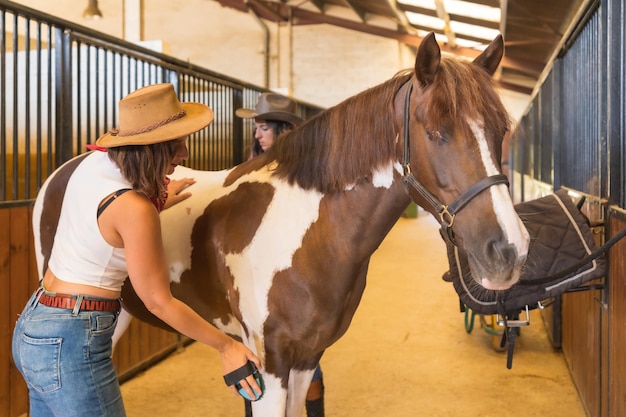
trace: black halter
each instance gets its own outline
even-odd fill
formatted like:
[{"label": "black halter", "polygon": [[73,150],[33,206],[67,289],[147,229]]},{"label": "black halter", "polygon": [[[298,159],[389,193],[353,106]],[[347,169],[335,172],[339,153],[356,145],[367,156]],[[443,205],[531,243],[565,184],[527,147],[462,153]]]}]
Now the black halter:
[{"label": "black halter", "polygon": [[403,126],[404,128],[404,148],[403,171],[403,181],[419,193],[435,210],[438,213],[443,237],[456,245],[452,228],[456,214],[475,197],[483,191],[494,185],[505,184],[508,186],[508,179],[504,174],[499,174],[487,177],[475,184],[458,197],[455,201],[448,205],[444,205],[430,192],[421,184],[415,178],[411,171],[410,162],[410,140],[409,129],[410,97],[413,87],[411,81],[409,81],[404,106]]}]

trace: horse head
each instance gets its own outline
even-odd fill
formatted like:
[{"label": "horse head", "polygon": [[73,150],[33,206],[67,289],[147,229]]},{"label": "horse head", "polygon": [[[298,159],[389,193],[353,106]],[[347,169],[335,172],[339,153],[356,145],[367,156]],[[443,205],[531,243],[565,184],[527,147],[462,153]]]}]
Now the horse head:
[{"label": "horse head", "polygon": [[[443,57],[432,32],[422,41],[417,54],[414,77],[403,87],[405,94],[398,94],[395,106],[404,108],[402,126],[404,140],[398,142],[404,146],[404,177],[413,200],[432,213],[441,222],[443,238],[467,253],[472,275],[481,286],[492,290],[504,290],[517,282],[528,252],[529,234],[515,211],[508,189],[507,178],[501,172],[502,143],[509,129],[509,118],[493,86],[491,78],[503,55],[503,39],[499,35],[472,63]],[[412,166],[417,168],[411,173]]]}]

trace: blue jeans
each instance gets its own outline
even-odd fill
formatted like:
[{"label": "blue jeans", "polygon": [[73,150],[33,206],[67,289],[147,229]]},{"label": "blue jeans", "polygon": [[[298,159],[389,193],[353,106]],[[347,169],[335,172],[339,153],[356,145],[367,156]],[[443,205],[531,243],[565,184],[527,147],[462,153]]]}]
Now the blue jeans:
[{"label": "blue jeans", "polygon": [[112,361],[112,335],[116,325],[118,312],[80,311],[74,316],[71,310],[45,306],[37,302],[42,289],[38,289],[31,297],[18,320],[13,334],[12,349],[14,362],[27,383],[30,403],[30,417],[52,416],[57,417],[125,417],[125,413],[118,379]]},{"label": "blue jeans", "polygon": [[323,375],[322,371],[321,366],[319,363],[316,368],[313,376],[311,382],[314,382],[322,379]]}]

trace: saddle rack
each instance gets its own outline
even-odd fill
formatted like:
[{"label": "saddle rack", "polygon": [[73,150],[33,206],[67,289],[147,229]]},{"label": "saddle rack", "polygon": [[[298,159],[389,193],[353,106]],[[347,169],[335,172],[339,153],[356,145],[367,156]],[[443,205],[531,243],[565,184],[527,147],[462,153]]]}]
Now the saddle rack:
[{"label": "saddle rack", "polygon": [[507,347],[507,368],[511,369],[516,338],[520,333],[522,328],[530,325],[530,311],[534,309],[544,309],[554,303],[563,293],[597,290],[603,291],[602,299],[598,299],[605,309],[607,304],[605,286],[607,263],[604,255],[610,247],[626,235],[626,228],[598,248],[593,235],[598,234],[604,235],[604,221],[591,222],[579,211],[586,200],[583,195],[575,204],[566,190],[562,189],[545,197],[518,204],[514,206],[532,237],[528,255],[533,258],[533,267],[524,269],[519,282],[506,291],[473,290],[472,279],[466,256],[460,248],[447,244],[450,269],[444,274],[443,279],[452,283],[459,296],[461,313],[465,313],[465,329],[469,334],[473,330],[476,313],[480,315],[481,327],[494,337],[493,347],[501,352]]}]

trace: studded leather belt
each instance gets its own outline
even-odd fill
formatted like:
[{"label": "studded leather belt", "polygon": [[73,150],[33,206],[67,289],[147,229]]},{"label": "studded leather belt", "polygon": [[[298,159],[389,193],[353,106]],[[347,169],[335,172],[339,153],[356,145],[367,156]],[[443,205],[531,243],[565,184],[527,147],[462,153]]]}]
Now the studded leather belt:
[{"label": "studded leather belt", "polygon": [[[75,308],[79,296],[59,293],[53,295],[44,293],[39,296],[39,303],[46,306],[73,310]],[[88,311],[116,312],[120,310],[121,304],[118,299],[114,299],[110,300],[104,299],[82,298],[79,310]]]}]

